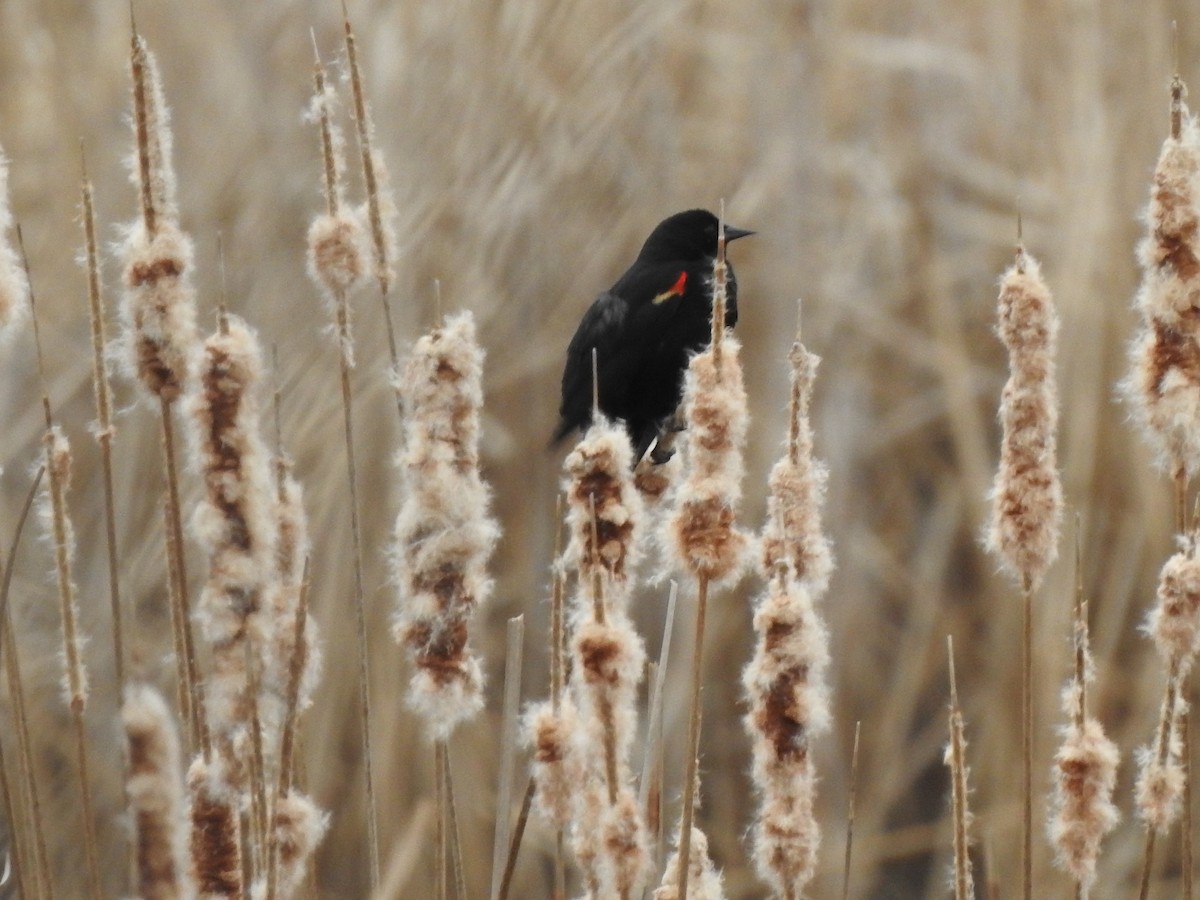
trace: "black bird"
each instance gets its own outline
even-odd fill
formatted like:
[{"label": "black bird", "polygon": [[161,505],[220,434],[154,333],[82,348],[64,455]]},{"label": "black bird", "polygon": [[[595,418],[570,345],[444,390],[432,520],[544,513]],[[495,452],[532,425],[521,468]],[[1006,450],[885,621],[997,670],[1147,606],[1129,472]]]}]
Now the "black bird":
[{"label": "black bird", "polygon": [[[636,260],[611,288],[599,295],[585,313],[568,348],[561,389],[560,422],[554,436],[555,443],[577,428],[586,428],[592,420],[592,349],[597,355],[599,410],[609,418],[623,421],[633,444],[636,459],[641,459],[678,406],[689,357],[709,344],[711,334],[712,284],[719,229],[718,218],[707,210],[695,209],[674,214],[657,225],[646,240]],[[732,328],[737,322],[737,284],[731,264],[727,270],[726,326]],[[725,225],[726,243],[755,232]]]}]

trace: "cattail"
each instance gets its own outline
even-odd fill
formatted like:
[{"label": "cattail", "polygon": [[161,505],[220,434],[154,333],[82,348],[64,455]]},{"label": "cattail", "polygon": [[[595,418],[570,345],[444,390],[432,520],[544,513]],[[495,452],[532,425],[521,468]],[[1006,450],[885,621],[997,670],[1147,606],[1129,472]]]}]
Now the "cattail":
[{"label": "cattail", "polygon": [[[281,451],[274,459],[276,494],[274,510],[277,535],[275,570],[266,591],[260,625],[267,633],[260,638],[264,647],[264,668],[262,684],[265,732],[270,745],[280,738],[288,713],[289,695],[292,679],[296,681],[295,714],[309,709],[320,676],[323,661],[317,623],[301,609],[304,591],[304,566],[310,552],[307,517],[304,510],[302,487],[292,474],[293,462]],[[268,755],[274,755],[273,748],[268,746]]]},{"label": "cattail", "polygon": [[795,579],[785,565],[780,567],[756,609],[753,624],[758,638],[755,652],[742,677],[750,708],[745,724],[753,742],[752,778],[761,797],[759,812],[751,831],[756,870],[779,896],[800,896],[815,873],[821,833],[814,812],[816,778],[811,751],[811,738],[828,731],[830,719],[825,672],[829,663],[828,634],[814,606],[812,593],[805,583]]},{"label": "cattail", "polygon": [[[641,558],[641,541],[638,533],[645,516],[641,494],[634,486],[629,474],[633,464],[633,453],[627,433],[623,427],[596,416],[592,427],[566,458],[564,468],[567,477],[563,485],[568,497],[567,519],[570,536],[565,559],[566,565],[578,569],[581,581],[591,590],[598,589],[607,608],[625,611],[628,607],[634,570]],[[576,604],[576,613],[588,607]]]},{"label": "cattail", "polygon": [[278,848],[280,869],[279,886],[281,895],[285,897],[294,896],[304,881],[313,854],[329,827],[329,815],[323,811],[306,795],[292,791],[280,798],[275,805],[273,839]]},{"label": "cattail", "polygon": [[[1087,713],[1087,689],[1095,677],[1088,636],[1087,605],[1083,598],[1082,576],[1077,573],[1074,634],[1075,672],[1062,691],[1062,705],[1068,720],[1061,730],[1064,739],[1056,754],[1054,766],[1054,795],[1048,825],[1048,835],[1056,850],[1056,865],[1073,875],[1082,897],[1086,897],[1095,878],[1101,840],[1116,826],[1119,815],[1112,801],[1119,758],[1117,747],[1105,735],[1101,723]],[[1077,537],[1076,550],[1076,570],[1080,572],[1080,549]]]},{"label": "cattail", "polygon": [[821,358],[809,352],[797,337],[790,354],[792,390],[789,434],[786,452],[773,467],[768,483],[769,493],[766,525],[762,537],[762,571],[768,578],[781,565],[789,565],[795,579],[805,583],[814,597],[820,597],[826,589],[834,564],[828,540],[822,531],[820,514],[825,492],[827,473],[825,466],[813,457],[813,441],[808,411],[814,377]]},{"label": "cattail", "polygon": [[144,900],[178,900],[195,896],[187,855],[187,833],[184,818],[183,782],[180,767],[180,743],[174,722],[161,695],[148,685],[132,684],[126,689],[122,710],[122,717],[128,748],[128,771],[126,790],[136,831],[136,895]]},{"label": "cattail", "polygon": [[1161,572],[1157,592],[1158,602],[1147,619],[1146,630],[1152,638],[1167,670],[1167,680],[1156,735],[1150,746],[1141,749],[1138,753],[1137,804],[1142,818],[1154,831],[1166,831],[1179,817],[1185,779],[1180,753],[1179,719],[1182,705],[1180,694],[1183,682],[1193,665],[1200,642],[1200,560],[1198,554],[1195,534],[1188,536],[1184,547],[1165,562]]},{"label": "cattail", "polygon": [[532,771],[536,787],[535,802],[539,813],[556,828],[566,828],[570,823],[575,791],[579,783],[578,758],[571,753],[572,741],[580,726],[574,704],[568,699],[564,699],[556,710],[550,702],[539,703],[528,710],[525,715],[524,733],[533,750]]},{"label": "cattail", "polygon": [[1158,453],[1159,462],[1177,478],[1194,476],[1200,453],[1200,348],[1194,326],[1195,311],[1200,308],[1200,129],[1183,101],[1185,87],[1177,75],[1171,86],[1172,130],[1163,144],[1155,172],[1147,216],[1148,233],[1137,249],[1144,276],[1135,301],[1143,319],[1143,327],[1131,346],[1131,372],[1123,387],[1144,434]]},{"label": "cattail", "polygon": [[572,602],[572,701],[577,717],[567,763],[579,783],[572,818],[572,845],[590,891],[598,896],[627,898],[640,888],[649,861],[644,822],[632,786],[629,758],[636,726],[637,692],[645,662],[645,649],[627,614],[633,571],[640,557],[644,511],[632,478],[633,453],[626,430],[598,415],[564,464],[570,538],[565,557],[578,570],[577,589]]},{"label": "cattail", "polygon": [[405,499],[396,523],[393,569],[399,595],[394,630],[397,641],[408,647],[416,668],[409,690],[410,703],[425,719],[435,739],[445,739],[461,721],[471,718],[483,705],[480,663],[468,646],[468,624],[476,608],[489,597],[492,585],[486,570],[487,560],[500,531],[488,514],[490,493],[479,473],[479,419],[482,402],[481,378],[484,355],[476,340],[474,318],[464,311],[418,340],[402,380],[405,405],[409,412],[404,450],[400,459]]},{"label": "cattail", "polygon": [[45,433],[45,443],[49,490],[39,512],[42,523],[54,547],[61,605],[63,633],[64,676],[62,685],[64,702],[74,713],[82,713],[86,706],[88,695],[87,672],[83,662],[83,649],[86,639],[78,630],[79,612],[76,587],[72,574],[75,552],[74,530],[66,509],[66,493],[70,485],[72,458],[70,447],[60,427],[53,426]]},{"label": "cattail", "polygon": [[1036,590],[1056,555],[1063,499],[1056,461],[1058,402],[1054,376],[1054,365],[1058,320],[1051,296],[1036,261],[1018,246],[1015,262],[1001,278],[998,331],[1009,352],[1010,376],[1001,396],[1000,417],[1003,429],[1000,464],[992,491],[993,517],[986,544],[1027,592]]},{"label": "cattail", "polygon": [[29,287],[27,278],[18,253],[8,238],[8,234],[13,228],[13,219],[9,204],[8,171],[8,159],[0,147],[0,339],[12,335],[27,318],[29,311]]},{"label": "cattail", "polygon": [[[693,827],[690,845],[689,885],[688,896],[689,900],[724,900],[725,896],[721,873],[714,865],[709,855],[707,836],[698,828]],[[679,887],[680,856],[678,848],[668,861],[661,885],[653,893],[654,900],[680,900]]]},{"label": "cattail", "polygon": [[797,338],[790,355],[792,387],[789,435],[785,453],[772,470],[769,484],[768,517],[762,536],[762,573],[769,587],[755,609],[753,625],[757,638],[754,656],[742,675],[750,710],[744,723],[753,742],[752,774],[762,802],[751,832],[757,873],[782,897],[801,896],[815,873],[821,832],[815,816],[816,777],[811,752],[811,739],[829,730],[830,714],[825,673],[829,663],[828,634],[815,605],[828,583],[833,558],[820,522],[820,504],[824,493],[825,469],[814,457],[807,411],[817,360]]},{"label": "cattail", "polygon": [[[372,242],[372,274],[378,283],[382,294],[387,293],[396,274],[392,264],[397,254],[396,221],[398,214],[390,188],[390,180],[383,156],[375,145],[375,129],[358,62],[357,42],[348,18],[344,20],[345,41],[347,52],[347,70],[354,106],[354,116],[362,165],[363,181],[366,193],[365,208],[358,210],[359,218],[370,223]],[[388,316],[389,338],[391,322]]]},{"label": "cattail", "polygon": [[140,37],[134,34],[132,56],[135,96],[134,124],[136,148],[131,167],[135,184],[141,188],[142,216],[130,227],[120,252],[125,262],[125,292],[121,310],[126,369],[151,393],[169,403],[185,391],[196,341],[195,298],[191,281],[192,245],[179,226],[175,195],[175,178],[171,162],[171,130],[154,57]]},{"label": "cattail", "polygon": [[221,751],[216,751],[210,760],[198,755],[192,762],[187,777],[190,802],[192,860],[200,897],[209,900],[244,897],[243,874],[238,819],[239,793],[229,779],[227,763]]},{"label": "cattail", "polygon": [[734,580],[746,561],[748,538],[735,524],[736,509],[740,500],[743,469],[742,449],[747,429],[747,405],[739,357],[740,345],[734,335],[725,335],[719,358],[711,348],[693,357],[685,376],[683,400],[687,430],[683,439],[686,470],[675,497],[675,510],[669,521],[670,538],[667,544],[679,567],[714,586]]},{"label": "cattail", "polygon": [[[224,753],[230,758],[231,735],[253,719],[246,641],[253,637],[249,624],[261,607],[263,589],[273,577],[277,536],[268,452],[259,431],[259,411],[256,395],[262,365],[256,336],[239,317],[226,316],[223,330],[207,339],[196,392],[188,398],[188,411],[195,424],[193,456],[204,477],[206,492],[192,519],[193,533],[208,555],[208,573],[198,609],[198,620],[213,649],[213,670],[209,687],[209,710],[214,731],[225,742]],[[236,781],[241,777],[236,770],[228,774]]]},{"label": "cattail", "polygon": [[308,274],[322,288],[322,295],[333,318],[343,364],[347,368],[355,367],[350,308],[347,295],[367,277],[370,271],[362,224],[355,212],[347,208],[344,195],[345,143],[341,130],[334,121],[336,94],[326,78],[324,67],[318,60],[315,66],[315,92],[306,115],[307,120],[318,125],[321,134],[324,174],[325,213],[314,218],[308,230]]},{"label": "cattail", "polygon": [[1050,837],[1057,850],[1056,862],[1086,889],[1094,882],[1100,843],[1118,822],[1119,815],[1111,800],[1119,757],[1116,746],[1106,737],[1100,722],[1088,717],[1080,728],[1072,723],[1064,729],[1064,740],[1055,756],[1055,810],[1050,825]]}]

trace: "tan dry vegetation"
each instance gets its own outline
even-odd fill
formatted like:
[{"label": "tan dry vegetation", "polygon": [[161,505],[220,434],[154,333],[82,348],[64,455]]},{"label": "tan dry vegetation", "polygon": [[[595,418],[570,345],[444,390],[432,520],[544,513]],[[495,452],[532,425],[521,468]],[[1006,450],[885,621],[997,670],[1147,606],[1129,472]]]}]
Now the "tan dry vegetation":
[{"label": "tan dry vegetation", "polygon": [[[997,276],[1011,257],[1019,196],[1026,243],[1041,260],[1060,310],[1061,463],[1067,507],[1080,513],[1097,678],[1088,702],[1124,755],[1149,739],[1161,693],[1161,665],[1137,629],[1153,600],[1156,574],[1172,548],[1170,491],[1113,396],[1134,324],[1135,256],[1152,165],[1166,131],[1172,19],[1178,19],[1181,74],[1200,90],[1200,21],[1184,2],[786,2],[515,0],[401,4],[367,0],[350,4],[381,149],[389,163],[401,224],[393,307],[403,348],[434,320],[434,278],[446,310],[473,309],[486,352],[483,463],[503,533],[492,566],[497,592],[474,628],[488,678],[486,714],[456,731],[451,750],[472,895],[488,879],[505,619],[524,611],[529,631],[525,697],[545,696],[548,574],[560,456],[547,451],[563,349],[587,301],[620,273],[651,226],[670,211],[725,199],[731,220],[761,233],[734,248],[742,296],[739,328],[751,414],[743,521],[762,523],[767,472],[787,431],[788,365],[796,296],[804,296],[804,342],[823,359],[811,409],[817,452],[830,468],[825,522],[839,562],[823,606],[832,641],[833,732],[815,744],[824,843],[813,896],[837,896],[853,722],[863,721],[852,897],[943,896],[952,841],[945,767],[945,634],[955,634],[960,696],[970,741],[974,834],[989,846],[1007,893],[1020,866],[1019,602],[979,542],[998,448],[995,409],[1006,363],[992,330]],[[311,27],[326,59],[342,54],[336,3],[139,3],[139,29],[157,55],[173,117],[181,219],[195,242],[202,321],[210,328],[219,287],[215,236],[223,234],[228,305],[279,347],[284,439],[295,456],[316,545],[311,602],[326,643],[326,675],[305,722],[300,775],[334,819],[315,868],[322,897],[366,897],[368,873],[358,751],[351,562],[336,351],[304,266],[304,227],[321,205],[318,139],[300,116],[310,97]],[[85,280],[77,266],[78,139],[84,139],[105,243],[138,211],[123,165],[128,153],[128,7],[120,2],[0,3],[0,141],[11,161],[12,212],[24,226],[47,350],[50,397],[76,451],[72,514],[80,541],[76,566],[92,689],[87,715],[108,893],[124,884],[121,743],[110,644],[99,456],[85,426],[93,418]],[[409,667],[390,637],[385,548],[398,506],[394,407],[378,299],[369,288],[357,294],[355,395],[382,867],[400,896],[431,896],[433,752],[403,700]],[[742,840],[753,811],[738,673],[751,654],[750,605],[758,584],[715,594],[709,609],[700,821],[731,898],[761,897]],[[157,410],[117,381],[117,518],[132,670],[173,691],[163,579]],[[59,699],[58,624],[48,548],[29,539],[18,559],[13,598],[55,873],[67,895],[83,883],[69,718]],[[1070,671],[1071,565],[1062,553],[1035,602],[1035,821],[1043,822],[1062,681]],[[0,544],[7,545],[38,449],[41,416],[31,342],[23,337],[3,349]],[[1101,853],[1099,881],[1116,896],[1134,890],[1144,839],[1131,809],[1132,766],[1123,761],[1116,790],[1124,819]],[[668,808],[673,819],[682,779],[688,684],[685,653],[676,653],[667,683]],[[512,896],[547,897],[553,835],[535,822],[527,836]],[[635,598],[633,613],[651,649],[657,647],[666,588]],[[1061,894],[1070,889],[1037,825],[1034,882]],[[1157,893],[1176,893],[1178,840],[1160,841]],[[103,274],[113,313],[120,267],[110,253]],[[200,483],[187,473],[184,503],[194,505]],[[190,571],[202,572],[199,547],[189,544]]]}]

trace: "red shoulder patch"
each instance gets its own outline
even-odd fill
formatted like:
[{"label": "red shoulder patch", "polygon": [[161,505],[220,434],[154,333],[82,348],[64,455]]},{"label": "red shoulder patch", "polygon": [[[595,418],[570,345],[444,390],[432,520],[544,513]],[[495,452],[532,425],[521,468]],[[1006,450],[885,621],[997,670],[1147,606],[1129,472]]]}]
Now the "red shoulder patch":
[{"label": "red shoulder patch", "polygon": [[683,270],[679,275],[674,284],[667,290],[660,293],[654,297],[652,302],[655,304],[661,303],[674,296],[680,296],[684,294],[687,282],[687,271]]}]

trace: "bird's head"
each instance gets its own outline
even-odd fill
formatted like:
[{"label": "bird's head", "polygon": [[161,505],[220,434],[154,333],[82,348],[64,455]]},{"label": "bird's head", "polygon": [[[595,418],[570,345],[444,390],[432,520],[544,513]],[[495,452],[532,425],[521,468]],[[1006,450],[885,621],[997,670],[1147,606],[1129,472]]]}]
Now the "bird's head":
[{"label": "bird's head", "polygon": [[[639,255],[639,259],[654,261],[669,261],[711,258],[716,256],[719,225],[717,217],[706,209],[694,209],[674,214],[658,224],[647,239]],[[731,226],[727,222],[725,227],[726,243],[756,232]]]}]

